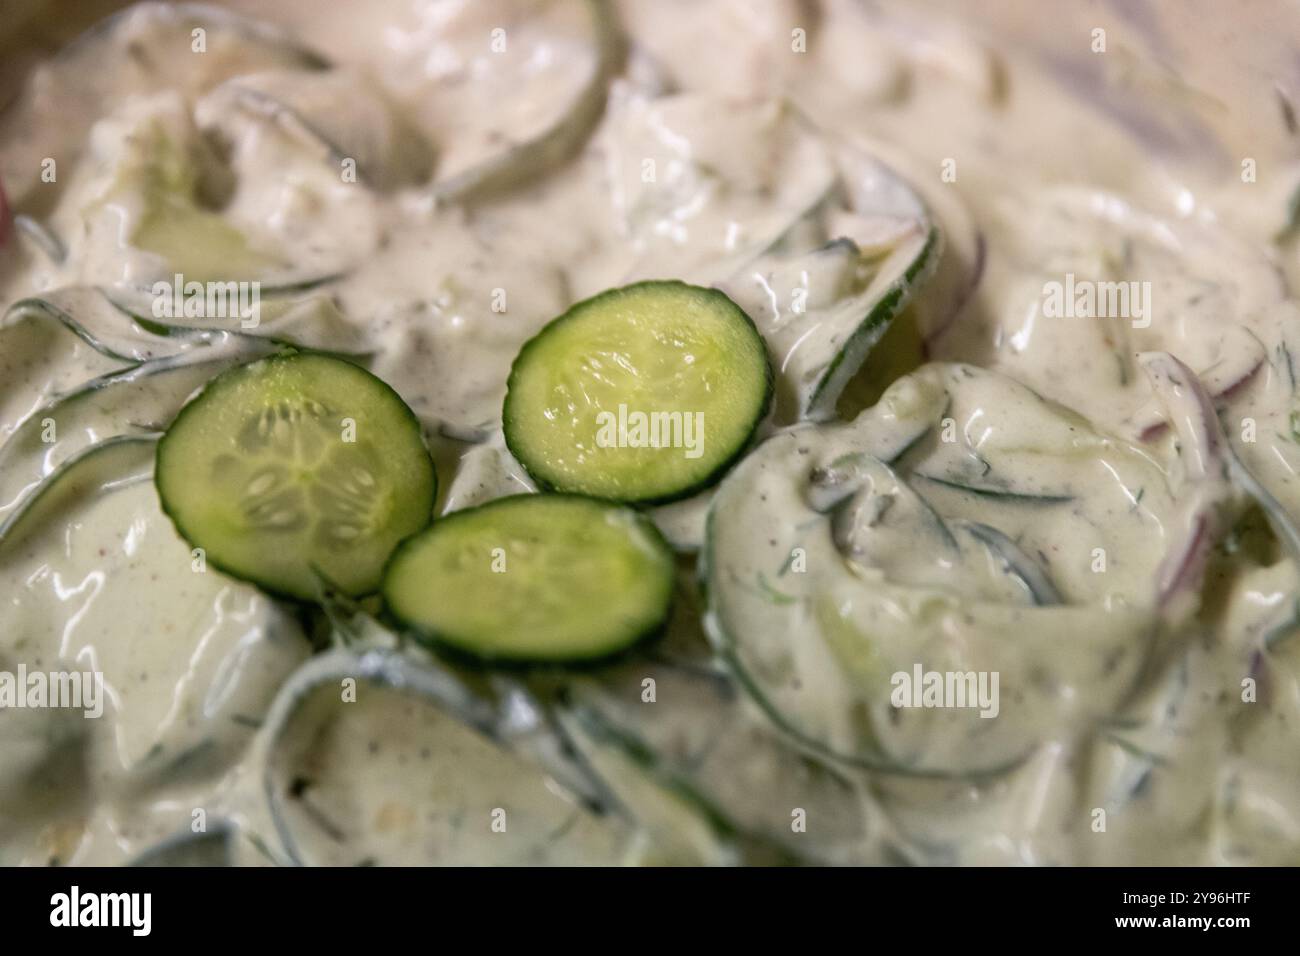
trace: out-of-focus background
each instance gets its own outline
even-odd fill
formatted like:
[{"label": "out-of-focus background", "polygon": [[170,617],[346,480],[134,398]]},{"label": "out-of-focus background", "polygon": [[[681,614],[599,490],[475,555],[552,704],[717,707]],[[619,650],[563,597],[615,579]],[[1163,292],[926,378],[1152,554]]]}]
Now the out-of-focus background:
[{"label": "out-of-focus background", "polygon": [[[1269,221],[1246,224],[1261,235],[1296,218],[1295,170],[1300,166],[1300,0],[878,0],[608,0],[648,60],[674,64],[667,83],[732,95],[770,96],[785,91],[789,23],[805,24],[831,75],[888,74],[880,60],[897,45],[920,67],[960,73],[977,88],[999,82],[985,73],[1013,60],[1021,67],[1006,96],[1022,100],[1023,142],[1000,144],[1061,181],[1114,186],[1104,173],[1124,164],[1100,142],[1057,142],[1070,127],[1038,113],[1066,100],[1031,95],[1024,82],[1053,84],[1136,135],[1151,169],[1177,168],[1182,182],[1220,188],[1249,158],[1265,200],[1241,211],[1222,203],[1217,212],[1227,218],[1266,214]],[[296,40],[342,65],[363,67],[391,90],[419,89],[411,70],[438,71],[437,51],[424,49],[451,12],[475,0],[223,0],[213,4],[286,27]],[[0,120],[36,64],[93,24],[130,3],[121,0],[0,0]],[[829,33],[837,19],[822,12],[858,3],[882,25],[882,42],[863,50],[859,41]],[[862,127],[871,128],[885,104],[862,99]],[[944,129],[921,131],[936,155],[943,155]],[[518,0],[520,17],[534,4],[581,4],[588,0]],[[10,202],[21,205],[24,198],[17,186],[9,191]],[[1142,186],[1136,194],[1157,206],[1165,197],[1146,195]],[[20,153],[11,141],[0,167]],[[48,120],[37,112],[26,119],[38,127]],[[1104,30],[1104,57],[1095,47]],[[20,125],[9,137],[29,136]]]},{"label": "out-of-focus background", "polygon": [[[994,46],[1030,47],[1049,59],[1069,84],[1102,96],[1109,88],[1104,71],[1128,70],[1127,91],[1176,92],[1192,114],[1227,142],[1248,147],[1255,158],[1300,156],[1300,131],[1288,131],[1276,119],[1284,101],[1300,112],[1300,4],[1292,0],[979,0],[861,0],[864,4],[923,22],[943,21],[962,31],[977,34]],[[123,0],[0,0],[0,108],[11,100],[33,62],[51,53],[98,19],[129,4]],[[331,36],[347,35],[355,45],[359,34],[372,33],[376,53],[382,46],[381,23],[393,21],[388,13],[427,4],[429,0],[229,0],[215,4],[290,26],[307,41],[328,48]],[[662,0],[616,0],[627,16],[636,16],[638,6],[681,6],[680,28],[688,33],[718,22],[741,22],[747,17],[762,18],[765,6],[806,6],[815,17],[816,0]],[[1097,27],[1106,28],[1109,57],[1095,57],[1079,38]],[[699,15],[703,3],[732,8],[723,20]],[[1128,103],[1101,104],[1124,110]]]}]

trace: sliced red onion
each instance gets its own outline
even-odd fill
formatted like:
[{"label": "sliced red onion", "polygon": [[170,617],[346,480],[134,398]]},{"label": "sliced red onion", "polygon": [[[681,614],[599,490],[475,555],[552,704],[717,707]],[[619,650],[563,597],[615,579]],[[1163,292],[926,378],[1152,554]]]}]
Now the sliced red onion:
[{"label": "sliced red onion", "polygon": [[1198,589],[1206,567],[1212,542],[1209,513],[1207,508],[1192,515],[1191,528],[1182,538],[1179,549],[1166,555],[1158,570],[1157,593],[1157,605],[1163,608],[1177,595]]},{"label": "sliced red onion", "polygon": [[[1204,371],[1198,377],[1217,405],[1230,400],[1238,394],[1255,378],[1266,363],[1266,352],[1264,347],[1254,335],[1242,329],[1241,334],[1249,338],[1250,342],[1241,352],[1241,358],[1234,362],[1221,362]],[[1159,401],[1148,404],[1133,417],[1139,441],[1150,441],[1160,436],[1170,426]]]},{"label": "sliced red onion", "polygon": [[1221,426],[1213,400],[1207,388],[1186,365],[1168,353],[1144,353],[1140,358],[1157,395],[1164,401],[1168,417],[1179,436],[1180,452],[1189,481],[1202,486],[1195,499],[1182,545],[1172,551],[1160,570],[1159,599],[1162,606],[1175,594],[1197,584],[1217,531],[1222,506],[1235,488],[1252,498],[1265,514],[1272,530],[1292,558],[1300,563],[1300,529],[1290,514],[1247,468],[1235,452]]},{"label": "sliced red onion", "polygon": [[1157,573],[1157,604],[1164,609],[1174,597],[1198,589],[1219,528],[1222,507],[1233,491],[1228,479],[1231,452],[1219,421],[1211,396],[1193,371],[1170,353],[1141,353],[1139,360],[1179,439],[1179,456],[1184,468],[1186,520],[1173,547],[1168,552]]},{"label": "sliced red onion", "polygon": [[2,181],[0,181],[0,248],[2,248],[7,244],[11,231],[12,216],[8,204]]},{"label": "sliced red onion", "polygon": [[1165,412],[1166,418],[1173,426],[1179,438],[1180,455],[1189,481],[1201,481],[1223,475],[1226,469],[1225,450],[1227,446],[1212,398],[1196,374],[1180,360],[1166,352],[1150,352],[1140,354],[1139,359]]}]

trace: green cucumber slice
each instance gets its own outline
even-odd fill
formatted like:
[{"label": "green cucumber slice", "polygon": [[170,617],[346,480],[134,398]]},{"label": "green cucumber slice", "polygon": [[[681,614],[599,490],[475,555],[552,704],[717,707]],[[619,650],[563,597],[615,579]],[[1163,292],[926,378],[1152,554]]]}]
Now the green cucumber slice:
[{"label": "green cucumber slice", "polygon": [[919,289],[927,282],[941,254],[942,238],[923,201],[901,177],[871,154],[844,147],[839,152],[839,189],[775,244],[720,283],[720,287],[754,318],[779,372],[775,418],[780,422],[832,419],[842,392]]},{"label": "green cucumber slice", "polygon": [[790,862],[779,850],[735,830],[722,811],[687,782],[660,772],[653,754],[638,741],[613,729],[595,712],[581,707],[562,711],[558,719],[573,746],[611,790],[622,813],[634,819],[648,841],[643,854],[648,865],[734,866],[749,862],[766,865]]},{"label": "green cucumber slice", "polygon": [[[90,126],[125,100],[158,92],[162,73],[167,88],[177,90],[189,102],[231,77],[279,68],[319,71],[329,63],[275,26],[203,3],[144,3],[132,5],[96,23],[50,58],[41,78],[42,96],[19,96],[6,117],[6,177],[12,206],[25,208],[34,194],[53,188],[40,180],[42,156],[77,157],[89,141]],[[56,124],[50,122],[48,102],[77,102],[78,110],[61,113]],[[203,29],[206,47],[202,54],[190,53],[196,30]],[[172,50],[180,54],[171,61]]]},{"label": "green cucumber slice", "polygon": [[[568,728],[580,751],[586,751],[583,737],[573,732],[573,720],[585,730],[585,736],[623,751],[628,759],[665,788],[696,804],[703,815],[722,824],[722,832],[747,851],[769,856],[775,847],[804,862],[824,864],[860,863],[875,860],[875,826],[856,784],[836,769],[799,751],[771,726],[753,720],[743,695],[722,669],[684,666],[636,657],[621,666],[590,674],[566,674],[558,696],[561,723]],[[791,828],[796,809],[805,812],[807,830]],[[654,702],[645,698],[647,681],[653,681]],[[611,788],[618,790],[618,781],[608,777]]]},{"label": "green cucumber slice", "polygon": [[860,292],[821,316],[824,326],[818,331],[834,354],[827,365],[814,368],[816,383],[804,406],[804,416],[815,419],[833,418],[836,403],[847,384],[882,338],[894,319],[910,301],[915,291],[928,276],[938,257],[940,238],[937,229],[931,228],[903,243],[889,253]]},{"label": "green cucumber slice", "polygon": [[1068,503],[1074,500],[1074,495],[1050,492],[1042,493],[1028,493],[1011,490],[1000,486],[980,484],[955,478],[934,476],[917,471],[913,473],[914,477],[953,491],[1008,503],[1036,504],[1047,505]]},{"label": "green cucumber slice", "polygon": [[773,379],[762,340],[749,317],[722,292],[673,281],[649,281],[611,290],[573,306],[524,345],[512,366],[502,415],[507,446],[534,479],[544,487],[634,503],[662,502],[683,498],[716,481],[746,447],[768,408]]},{"label": "green cucumber slice", "polygon": [[12,512],[54,469],[79,451],[112,436],[161,431],[195,390],[235,362],[261,355],[269,346],[256,340],[240,339],[217,344],[94,378],[72,391],[56,396],[23,418],[0,446],[0,518]]},{"label": "green cucumber slice", "polygon": [[[1008,319],[1004,333],[1026,343],[1002,369],[1026,385],[1067,405],[1083,408],[1098,394],[1109,395],[1111,427],[1144,432],[1162,427],[1165,418],[1133,356],[1144,351],[1168,351],[1199,373],[1213,392],[1229,392],[1234,383],[1241,385],[1283,335],[1290,310],[1286,280],[1261,245],[1187,217],[1164,217],[1133,204],[1127,197],[1088,187],[1063,185],[1010,194],[992,208],[989,229],[1000,237],[999,261],[1012,265],[1001,315],[1023,317],[1043,305],[1044,282],[1061,283],[1062,276],[1073,275],[1079,291],[1101,282],[1097,289],[1130,290],[1139,296],[1130,302],[1065,304],[1075,293],[1074,283],[1059,289],[1061,311],[1104,313],[1094,320],[1037,322],[1031,336],[1027,318]],[[1178,322],[1152,321],[1150,311],[1162,302],[1179,302]],[[1109,360],[1081,363],[1076,355],[1109,352]],[[1159,276],[1146,302],[1138,290],[1153,276]],[[1277,472],[1278,486],[1293,483],[1289,468]],[[1273,466],[1278,460],[1261,442],[1261,458]],[[1254,388],[1235,394],[1241,400]]]},{"label": "green cucumber slice", "polygon": [[[535,4],[527,17],[516,2],[486,1],[452,8],[440,26],[439,45],[458,60],[473,64],[477,81],[471,88],[454,78],[424,88],[414,109],[417,117],[439,131],[440,158],[432,195],[440,202],[473,203],[539,176],[575,154],[603,116],[610,76],[620,68],[625,44],[615,10],[603,0]],[[521,25],[502,54],[485,55],[482,37],[497,25],[519,21]],[[544,105],[523,93],[544,82],[549,92]],[[496,121],[484,130],[484,113]]]},{"label": "green cucumber slice", "polygon": [[[307,210],[267,229],[254,222],[249,206],[264,210],[267,199],[249,195],[255,184],[244,165],[253,161],[236,152],[227,168],[221,155],[192,123],[189,114],[172,104],[162,104],[116,131],[121,141],[101,173],[106,200],[92,201],[81,210],[89,242],[116,228],[115,203],[138,211],[130,218],[128,241],[131,250],[145,254],[143,275],[166,282],[179,273],[186,283],[255,283],[275,288],[313,286],[336,277],[360,258],[355,244],[366,244],[367,231],[349,216],[348,227],[323,237],[318,230],[325,221],[319,210]],[[231,195],[218,212],[203,199],[228,174],[245,187]],[[312,166],[301,168],[301,175],[313,174],[333,187],[338,182],[335,173]],[[237,291],[244,302],[253,289],[230,286],[223,295],[229,307]],[[270,161],[288,165],[291,157],[277,152]],[[285,237],[292,227],[293,239]]]},{"label": "green cucumber slice", "polygon": [[320,288],[337,276],[322,281],[282,287],[263,287],[260,294],[258,323],[246,327],[238,316],[189,318],[184,316],[158,317],[153,316],[154,295],[144,287],[115,286],[100,293],[119,314],[119,321],[125,321],[174,350],[231,337],[259,338],[292,348],[327,353],[342,357],[361,357],[367,347],[359,330],[346,319],[334,297]]},{"label": "green cucumber slice", "polygon": [[[248,587],[193,565],[189,546],[179,539],[160,511],[152,479],[157,437],[113,437],[68,461],[47,478],[23,509],[0,525],[0,571],[8,582],[27,582],[6,594],[6,633],[0,640],[0,658],[12,665],[59,658],[71,661],[102,645],[118,649],[94,667],[103,676],[105,737],[62,724],[57,717],[0,731],[25,756],[9,790],[9,796],[39,782],[42,767],[102,764],[101,781],[118,792],[148,793],[209,778],[232,766],[252,738],[248,723],[255,723],[284,677],[309,650],[292,613]],[[115,610],[91,627],[79,626],[76,608],[68,608],[61,580],[76,581],[95,580],[97,602],[112,604]],[[148,679],[167,689],[162,695],[139,692],[140,660],[149,660]],[[121,847],[100,845],[91,855],[100,860],[115,858],[145,835],[140,833]],[[191,610],[180,617],[173,613],[176,597],[183,594]],[[71,801],[87,814],[95,803],[83,794]],[[160,816],[155,825],[168,819],[189,824],[189,812]],[[62,711],[77,725],[84,724],[80,713]],[[7,816],[14,803],[1,797]],[[29,799],[41,800],[38,790],[31,790]]]},{"label": "green cucumber slice", "polygon": [[216,867],[233,866],[238,864],[237,828],[231,821],[221,820],[210,830],[196,833],[189,830],[184,830],[157,843],[136,856],[128,865],[132,867]]},{"label": "green cucumber slice", "polygon": [[[404,653],[376,647],[336,649],[311,659],[286,681],[268,715],[261,734],[262,790],[285,856],[296,864],[464,865],[469,864],[616,864],[626,859],[633,829],[618,817],[598,813],[551,772],[552,768],[514,744],[493,704],[471,690],[453,672]],[[351,682],[356,696],[346,700],[339,692]]]},{"label": "green cucumber slice", "polygon": [[620,234],[629,240],[626,275],[631,280],[675,277],[704,286],[731,275],[802,228],[838,191],[839,184],[834,156],[825,137],[790,103],[780,99],[730,97],[694,92],[650,97],[617,97],[611,104],[599,141],[607,160],[610,213]]},{"label": "green cucumber slice", "polygon": [[285,353],[231,369],[216,378],[182,410],[159,443],[156,480],[163,507],[183,537],[205,551],[212,565],[274,593],[301,599],[315,598],[323,580],[347,595],[360,595],[376,590],[384,564],[396,543],[430,521],[437,479],[416,418],[394,390],[368,372],[341,359],[310,353]]},{"label": "green cucumber slice", "polygon": [[149,479],[158,435],[117,435],[76,453],[58,466],[36,485],[18,507],[0,519],[0,550],[13,545],[25,535],[28,528],[40,526],[47,518],[72,502],[82,501],[105,489]]},{"label": "green cucumber slice", "polygon": [[14,303],[0,320],[0,333],[9,334],[9,330],[37,323],[60,326],[117,367],[164,358],[181,350],[177,344],[159,340],[153,333],[144,329],[117,307],[103,290],[92,286],[68,286]]},{"label": "green cucumber slice", "polygon": [[26,299],[15,304],[0,321],[0,422],[9,423],[0,427],[0,440],[48,396],[70,391],[88,379],[115,372],[135,363],[130,359],[111,353],[105,344],[93,338],[90,332],[46,299]]},{"label": "green cucumber slice", "polygon": [[355,161],[358,181],[381,191],[425,182],[433,162],[432,148],[423,135],[401,115],[367,77],[357,71],[345,69],[311,72],[284,69],[236,76],[206,96],[195,111],[201,126],[222,130],[233,141],[253,130],[260,135],[280,136],[314,154],[336,172],[345,158]]},{"label": "green cucumber slice", "polygon": [[953,527],[963,530],[982,543],[993,557],[1001,563],[1005,571],[1019,580],[1037,605],[1058,605],[1063,603],[1061,596],[1050,578],[1035,559],[1026,553],[1012,540],[997,528],[977,522],[959,520],[952,523]]},{"label": "green cucumber slice", "polygon": [[672,551],[649,520],[632,509],[576,495],[516,495],[449,515],[400,546],[385,571],[383,593],[392,614],[432,642],[475,659],[500,663],[582,663],[610,657],[659,632],[668,616],[675,579]]},{"label": "green cucumber slice", "polygon": [[[1043,401],[1012,379],[964,366],[934,364],[901,379],[853,423],[799,426],[771,437],[726,477],[714,495],[702,565],[709,601],[705,624],[710,638],[740,684],[772,720],[814,751],[869,768],[916,776],[980,776],[1002,772],[1026,757],[1048,734],[1096,725],[1130,693],[1149,651],[1157,614],[1156,579],[1165,551],[1150,542],[1176,522],[1177,504],[1166,491],[1162,470],[1140,451],[1105,435],[1067,409]],[[1075,498],[1068,507],[1025,508],[915,480],[918,471],[952,473],[976,458],[1008,487],[1033,489],[1048,481],[1068,481]],[[970,701],[920,702],[912,690],[936,674],[947,680],[986,680],[997,703],[977,708]],[[1095,550],[1127,556],[1123,568],[1097,571]]]}]

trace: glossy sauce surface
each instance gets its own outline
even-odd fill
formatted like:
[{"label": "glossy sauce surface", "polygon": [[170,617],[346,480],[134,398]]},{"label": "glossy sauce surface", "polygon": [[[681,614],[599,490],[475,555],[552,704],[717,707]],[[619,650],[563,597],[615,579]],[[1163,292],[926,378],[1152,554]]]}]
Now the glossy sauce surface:
[{"label": "glossy sauce surface", "polygon": [[[1033,3],[1001,3],[981,25],[964,21],[951,5],[624,0],[604,19],[581,1],[321,4],[274,3],[280,35],[210,33],[203,54],[158,9],[146,7],[38,69],[0,122],[0,174],[11,208],[48,227],[62,254],[17,231],[0,251],[0,306],[94,285],[128,297],[157,279],[255,276],[284,300],[267,317],[295,341],[359,355],[416,410],[439,464],[441,514],[533,486],[501,442],[499,417],[510,365],[523,342],[574,302],[638,278],[676,278],[724,288],[754,317],[789,388],[760,445],[719,491],[653,511],[670,541],[749,581],[781,569],[792,548],[807,545],[810,573],[778,582],[781,600],[729,607],[779,691],[777,708],[849,753],[862,742],[857,706],[873,707],[856,637],[870,620],[887,670],[911,668],[919,633],[938,659],[1000,671],[1003,699],[996,719],[878,713],[878,745],[922,775],[829,760],[862,820],[834,860],[946,863],[1298,863],[1300,855],[1300,636],[1291,636],[1300,575],[1269,510],[1220,473],[1236,457],[1283,516],[1300,516],[1297,374],[1300,256],[1286,210],[1300,179],[1295,128],[1294,10],[1255,8],[1255,33],[1232,32],[1212,4],[1145,4],[1150,17],[1072,11],[1047,39]],[[76,498],[0,549],[0,667],[101,669],[110,694],[104,719],[84,722],[57,712],[0,715],[0,862],[123,863],[190,825],[195,809],[245,828],[240,862],[282,860],[262,788],[268,746],[317,782],[293,824],[316,834],[315,862],[602,862],[639,857],[636,839],[436,710],[386,689],[363,698],[355,719],[309,708],[273,742],[259,728],[288,675],[313,652],[298,616],[244,583],[192,569],[192,554],[160,510],[145,467]],[[199,344],[161,337],[150,355],[118,359],[46,327],[5,331],[0,358],[0,522],[75,448],[34,438],[32,412],[93,378],[173,352],[183,371],[54,415],[73,442],[151,430],[207,375],[184,373]],[[798,287],[818,318],[846,296],[835,259],[773,256],[774,242],[800,225],[811,247],[843,236],[893,249],[933,225],[943,238],[934,274],[839,403],[846,424],[793,425],[825,329],[787,301]],[[853,477],[864,508],[888,493],[898,526],[801,529],[824,519],[810,470],[854,453],[872,456]],[[1148,313],[1105,318],[1050,316],[1045,288],[1069,281],[1146,284]],[[958,532],[956,550],[924,546],[927,508],[955,527],[995,526],[1048,571],[1059,608],[990,556],[977,531]],[[825,201],[845,163],[865,154],[881,161],[918,199],[839,209]],[[491,823],[503,786],[517,799],[519,843],[496,845]],[[1218,410],[1208,423],[1193,388],[1146,353],[1171,353],[1195,373]],[[743,817],[790,816],[759,786],[731,795]],[[675,620],[666,644],[710,656],[697,622]],[[85,326],[116,312],[84,297],[66,303]],[[744,702],[743,725],[768,735],[771,714]],[[705,542],[707,508],[737,517]],[[335,69],[310,69],[296,43],[322,54]],[[1206,16],[1223,28],[1218,41],[1193,39]],[[42,158],[57,157],[57,182],[41,181]],[[239,351],[220,335],[200,347]],[[1246,55],[1279,68],[1242,69]],[[969,491],[992,480],[1003,497]]]}]

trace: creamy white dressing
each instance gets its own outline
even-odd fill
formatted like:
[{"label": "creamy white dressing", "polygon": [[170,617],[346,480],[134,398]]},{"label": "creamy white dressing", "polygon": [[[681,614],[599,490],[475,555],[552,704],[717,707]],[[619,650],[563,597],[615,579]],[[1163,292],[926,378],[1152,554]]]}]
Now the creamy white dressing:
[{"label": "creamy white dressing", "polygon": [[[523,342],[575,301],[638,278],[677,278],[727,289],[763,331],[779,381],[771,435],[720,488],[653,511],[688,567],[700,549],[729,586],[710,594],[709,627],[766,694],[758,706],[712,657],[688,583],[657,655],[575,680],[570,697],[643,738],[660,760],[648,768],[570,712],[563,718],[598,781],[571,779],[416,694],[363,682],[355,704],[328,688],[285,698],[286,680],[321,641],[292,610],[214,570],[197,572],[138,463],[103,481],[97,467],[67,472],[81,484],[0,540],[0,667],[100,669],[109,692],[103,719],[46,711],[0,712],[0,862],[120,863],[206,821],[232,824],[234,862],[734,862],[791,853],[817,862],[1294,864],[1300,857],[1300,572],[1282,526],[1300,511],[1300,320],[1296,237],[1276,242],[1300,167],[1277,97],[1300,98],[1291,11],[1206,47],[1200,20],[1226,15],[1211,4],[1149,4],[1150,18],[1071,8],[1045,37],[1035,4],[1009,0],[973,19],[957,5],[654,0],[540,2],[387,0],[367,6],[237,2],[231,8],[277,20],[280,30],[209,21],[206,52],[193,52],[186,18],[146,4],[37,69],[0,122],[0,177],[11,207],[50,230],[55,247],[14,229],[0,249],[0,307],[41,296],[74,319],[14,310],[0,332],[0,523],[19,514],[51,473],[104,439],[163,428],[188,395],[224,365],[265,351],[263,336],[361,356],[418,414],[440,470],[440,514],[536,488],[502,443],[499,418],[510,365]],[[923,284],[838,406],[847,423],[782,427],[797,420],[853,326],[854,301],[912,263],[932,226],[939,231]],[[165,335],[133,325],[92,286],[143,315],[151,282],[257,279],[266,293],[262,328]],[[1001,674],[999,715],[890,707],[888,677],[913,665]],[[1149,316],[1094,318],[1047,315],[1045,284],[1149,282]],[[590,786],[620,812],[600,817],[573,794]],[[710,824],[702,800],[746,832],[739,842]],[[57,181],[41,182],[42,158],[57,157]],[[1107,29],[1108,52],[1092,52],[1094,26]],[[796,547],[810,570],[787,574]]]},{"label": "creamy white dressing", "polygon": [[289,791],[285,823],[296,835],[296,850],[304,862],[328,865],[355,865],[378,862],[396,865],[419,865],[434,861],[449,865],[608,865],[620,862],[629,847],[629,835],[616,821],[596,817],[550,785],[544,775],[449,714],[412,695],[390,689],[361,686],[366,704],[355,715],[329,686],[307,700],[286,730],[288,743],[276,754],[275,784]]}]

